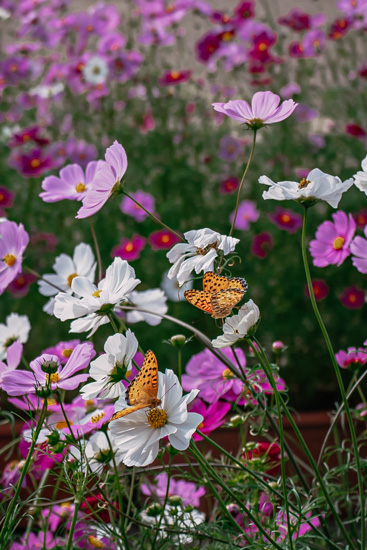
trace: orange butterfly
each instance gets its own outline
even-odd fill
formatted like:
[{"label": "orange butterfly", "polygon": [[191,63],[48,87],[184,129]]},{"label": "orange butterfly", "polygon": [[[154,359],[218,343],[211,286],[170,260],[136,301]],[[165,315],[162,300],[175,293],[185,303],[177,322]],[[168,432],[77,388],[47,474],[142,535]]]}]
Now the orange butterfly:
[{"label": "orange butterfly", "polygon": [[155,354],[151,350],[146,353],[142,367],[139,373],[132,381],[128,387],[126,393],[126,400],[129,406],[122,410],[117,412],[112,416],[111,420],[121,418],[135,411],[148,407],[152,409],[160,405],[161,404],[161,400],[157,398],[158,384],[158,366]]},{"label": "orange butterfly", "polygon": [[225,318],[230,314],[233,308],[242,298],[247,290],[248,286],[244,278],[230,278],[218,275],[211,271],[204,274],[203,281],[203,290],[188,290],[183,293],[187,301],[207,313],[210,313],[213,318]]}]

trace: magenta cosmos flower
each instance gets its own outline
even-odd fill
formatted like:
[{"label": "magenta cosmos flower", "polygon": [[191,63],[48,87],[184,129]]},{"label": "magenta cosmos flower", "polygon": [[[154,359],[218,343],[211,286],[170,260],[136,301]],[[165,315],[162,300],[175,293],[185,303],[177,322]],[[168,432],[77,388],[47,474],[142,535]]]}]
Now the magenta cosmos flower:
[{"label": "magenta cosmos flower", "polygon": [[367,274],[367,224],[364,229],[365,238],[358,236],[354,238],[350,245],[350,250],[353,255],[352,260],[353,265],[362,273]]},{"label": "magenta cosmos flower", "polygon": [[[240,203],[236,219],[235,226],[236,229],[246,230],[250,228],[251,222],[257,221],[260,215],[259,211],[257,210],[254,202],[249,200],[245,200]],[[234,215],[233,211],[230,216],[230,220],[232,224]]]},{"label": "magenta cosmos flower", "polygon": [[100,169],[96,173],[94,178],[83,200],[83,206],[80,208],[76,217],[80,219],[88,217],[98,212],[107,201],[114,191],[117,191],[121,180],[127,169],[128,163],[126,153],[123,147],[115,140],[112,146],[107,149],[105,155],[106,162],[102,164]]},{"label": "magenta cosmos flower", "polygon": [[269,213],[268,216],[269,220],[280,229],[284,230],[290,233],[294,233],[298,231],[302,225],[302,216],[293,212],[292,210],[284,209],[281,207],[277,207],[275,212]]},{"label": "magenta cosmos flower", "polygon": [[[18,369],[13,372],[4,375],[3,380],[3,390],[11,396],[18,396],[33,393],[49,385],[50,389],[54,392],[57,388],[68,390],[77,388],[80,383],[88,380],[89,374],[81,374],[72,376],[77,372],[87,367],[95,355],[92,343],[84,343],[79,345],[75,348],[66,364],[62,367],[57,355],[44,354],[34,360],[30,364],[31,371],[23,371]],[[46,370],[54,372],[47,373]]]},{"label": "magenta cosmos flower", "polygon": [[[313,291],[315,298],[316,301],[320,301],[324,299],[328,294],[329,292],[329,288],[325,282],[325,281],[318,279],[313,279],[312,281],[312,285]],[[308,297],[310,296],[308,286],[306,283],[304,291],[306,296]]]},{"label": "magenta cosmos flower", "polygon": [[338,211],[332,215],[334,221],[325,221],[319,226],[316,232],[316,239],[310,242],[310,252],[313,258],[313,264],[319,267],[323,267],[335,264],[339,267],[350,254],[350,250],[349,246],[355,233],[356,225],[352,215],[350,213],[348,216],[342,211]]},{"label": "magenta cosmos flower", "polygon": [[163,229],[152,233],[149,237],[149,242],[153,250],[170,249],[173,245],[177,244],[180,240],[176,235],[165,229]]},{"label": "magenta cosmos flower", "polygon": [[362,308],[365,302],[365,295],[364,291],[355,286],[352,286],[345,289],[340,297],[340,302],[341,300],[342,305],[348,309],[358,309]]},{"label": "magenta cosmos flower", "polygon": [[[204,418],[197,428],[199,430],[206,435],[207,435],[219,427],[224,424],[226,415],[232,406],[230,404],[219,401],[208,406],[200,399],[195,399],[195,400],[190,407],[190,412],[195,412],[201,414]],[[195,432],[192,437],[196,441],[204,439],[199,434]]]},{"label": "magenta cosmos flower", "polygon": [[0,294],[2,294],[6,288],[16,277],[21,270],[23,254],[29,242],[29,236],[22,224],[18,225],[14,222],[6,220],[0,224]]},{"label": "magenta cosmos flower", "polygon": [[187,82],[190,78],[192,73],[190,70],[184,70],[180,71],[165,71],[162,76],[158,80],[158,84],[161,86],[167,86],[174,85]]},{"label": "magenta cosmos flower", "polygon": [[[125,196],[122,201],[120,208],[122,212],[131,216],[138,222],[144,221],[148,214],[137,204],[129,198],[130,197]],[[140,190],[130,195],[147,210],[153,214],[155,206],[155,201],[153,196]]]},{"label": "magenta cosmos flower", "polygon": [[279,122],[289,117],[294,111],[298,104],[291,99],[285,101],[279,106],[280,100],[279,96],[269,91],[264,92],[259,92],[255,93],[250,106],[248,102],[243,100],[231,100],[226,103],[212,103],[215,110],[224,114],[250,127],[251,129],[256,130],[268,124]]},{"label": "magenta cosmos flower", "polygon": [[60,172],[60,178],[52,175],[45,178],[42,183],[43,192],[39,196],[46,202],[51,203],[66,199],[69,200],[83,200],[97,172],[102,166],[102,161],[93,161],[87,164],[85,174],[81,167],[77,164],[71,164],[63,168]]},{"label": "magenta cosmos flower", "polygon": [[254,236],[251,246],[251,253],[259,258],[264,259],[267,257],[269,251],[273,249],[274,244],[272,235],[268,232],[264,232]]},{"label": "magenta cosmos flower", "polygon": [[238,189],[239,185],[239,181],[238,178],[234,177],[229,177],[221,181],[219,189],[219,192],[223,194],[229,194],[234,192]]},{"label": "magenta cosmos flower", "polygon": [[341,350],[334,355],[339,366],[342,368],[353,370],[365,365],[367,362],[367,349],[350,347],[346,350],[348,351]]},{"label": "magenta cosmos flower", "polygon": [[[177,481],[171,477],[169,483],[168,497],[177,496],[181,497],[183,506],[190,505],[196,507],[198,507],[200,503],[200,497],[204,495],[206,491],[204,487],[197,487],[196,484],[182,480]],[[149,496],[158,497],[159,501],[164,501],[167,490],[167,482],[168,476],[164,472],[156,476],[153,483],[143,484],[141,486],[142,494]]]},{"label": "magenta cosmos flower", "polygon": [[131,239],[127,238],[123,238],[117,246],[112,249],[111,256],[114,257],[119,257],[125,260],[130,261],[137,260],[140,256],[141,252],[145,246],[146,240],[145,238],[139,235],[134,235]]}]

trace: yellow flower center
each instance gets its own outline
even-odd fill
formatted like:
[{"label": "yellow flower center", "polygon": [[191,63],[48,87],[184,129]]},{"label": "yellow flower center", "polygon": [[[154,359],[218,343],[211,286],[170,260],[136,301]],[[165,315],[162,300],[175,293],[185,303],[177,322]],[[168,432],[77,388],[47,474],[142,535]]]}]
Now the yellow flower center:
[{"label": "yellow flower center", "polygon": [[[55,426],[56,429],[59,430],[63,429],[64,428],[68,428],[68,423],[65,421],[59,421]],[[70,426],[73,425],[73,422],[69,420],[69,424]]]},{"label": "yellow flower center", "polygon": [[335,250],[339,250],[343,247],[345,240],[343,237],[339,236],[333,242],[333,247]]},{"label": "yellow flower center", "polygon": [[48,384],[50,380],[52,384],[53,383],[57,383],[60,379],[59,373],[55,372],[56,373],[46,374],[46,380]]},{"label": "yellow flower center", "polygon": [[84,184],[81,182],[80,182],[75,186],[75,190],[79,193],[84,192],[86,188],[85,184]]},{"label": "yellow flower center", "polygon": [[102,291],[103,290],[98,290],[93,293],[92,294],[93,297],[99,298]]},{"label": "yellow flower center", "polygon": [[71,506],[71,502],[64,502],[59,505],[63,508],[67,508],[68,510]]},{"label": "yellow flower center", "polygon": [[72,283],[72,282],[74,278],[78,276],[78,274],[77,273],[73,273],[69,275],[67,279],[67,283],[70,288]]},{"label": "yellow flower center", "polygon": [[103,412],[100,412],[90,418],[92,419],[90,419],[92,423],[98,423],[105,415],[105,413]]},{"label": "yellow flower center", "polygon": [[202,422],[197,426],[197,430],[198,428],[199,430],[203,428],[204,426],[204,422]]},{"label": "yellow flower center", "polygon": [[163,235],[161,240],[162,240],[163,243],[168,243],[170,239],[169,235]]},{"label": "yellow flower center", "polygon": [[232,40],[233,36],[233,33],[229,32],[224,32],[221,37],[223,41],[228,41]]},{"label": "yellow flower center", "polygon": [[170,74],[172,80],[176,80],[180,78],[181,74],[179,71],[172,71]]},{"label": "yellow flower center", "polygon": [[159,428],[164,426],[167,422],[167,414],[163,409],[159,409],[155,408],[150,410],[147,415],[149,424],[153,428]]},{"label": "yellow flower center", "polygon": [[41,163],[40,159],[39,159],[36,158],[31,160],[30,164],[32,168],[37,168],[39,167]]},{"label": "yellow flower center", "polygon": [[128,370],[127,372],[126,370],[125,377],[125,378],[129,378],[131,376],[132,370]]},{"label": "yellow flower center", "polygon": [[61,355],[64,357],[70,357],[72,353],[73,349],[71,348],[67,348],[65,349],[61,352]]},{"label": "yellow flower center", "polygon": [[222,375],[224,379],[228,379],[234,377],[234,375],[230,369],[228,368],[223,371]]},{"label": "yellow flower center", "polygon": [[16,261],[16,257],[12,254],[6,254],[3,259],[3,260],[6,264],[6,265],[10,267],[14,265]]},{"label": "yellow flower center", "polygon": [[103,543],[97,538],[94,536],[90,535],[88,538],[90,544],[95,548],[102,549],[105,547]]},{"label": "yellow flower center", "polygon": [[289,223],[291,220],[291,218],[289,214],[283,214],[282,213],[281,218],[280,218],[283,223]]},{"label": "yellow flower center", "polygon": [[129,252],[133,251],[134,247],[133,243],[132,242],[128,242],[125,247],[125,249],[128,253]]},{"label": "yellow flower center", "polygon": [[299,187],[298,185],[298,189],[302,189],[306,187],[307,187],[310,182],[309,180],[306,180],[306,178],[303,178],[300,182]]},{"label": "yellow flower center", "polygon": [[11,72],[15,72],[19,69],[18,68],[16,64],[14,64],[10,66],[10,70]]},{"label": "yellow flower center", "polygon": [[261,52],[266,51],[268,47],[266,43],[260,43],[258,47],[259,51]]}]

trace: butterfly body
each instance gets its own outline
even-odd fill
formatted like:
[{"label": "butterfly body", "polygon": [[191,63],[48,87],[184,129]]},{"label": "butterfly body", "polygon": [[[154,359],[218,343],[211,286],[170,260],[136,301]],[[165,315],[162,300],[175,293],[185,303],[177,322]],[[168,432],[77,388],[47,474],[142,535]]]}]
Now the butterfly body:
[{"label": "butterfly body", "polygon": [[209,314],[215,319],[227,317],[231,312],[234,306],[240,301],[247,290],[248,286],[245,279],[236,277],[231,278],[220,276],[211,271],[204,274],[203,281],[203,291],[193,289],[185,291],[184,296],[188,302]]},{"label": "butterfly body", "polygon": [[152,409],[157,407],[161,404],[161,400],[157,398],[158,386],[158,367],[157,360],[154,353],[151,350],[146,353],[142,367],[139,373],[129,385],[126,392],[126,400],[129,407],[117,412],[112,416],[111,420],[115,420],[123,417],[131,413],[144,408],[148,408]]}]

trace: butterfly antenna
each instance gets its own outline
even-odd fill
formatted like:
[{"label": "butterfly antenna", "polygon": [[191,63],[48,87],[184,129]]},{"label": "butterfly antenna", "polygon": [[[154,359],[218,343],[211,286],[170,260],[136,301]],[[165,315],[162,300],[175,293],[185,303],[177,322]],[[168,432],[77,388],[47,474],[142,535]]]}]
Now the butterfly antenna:
[{"label": "butterfly antenna", "polygon": [[162,399],[176,384],[175,382],[165,393],[165,394],[162,395]]}]

